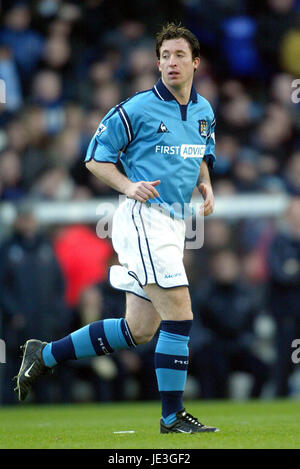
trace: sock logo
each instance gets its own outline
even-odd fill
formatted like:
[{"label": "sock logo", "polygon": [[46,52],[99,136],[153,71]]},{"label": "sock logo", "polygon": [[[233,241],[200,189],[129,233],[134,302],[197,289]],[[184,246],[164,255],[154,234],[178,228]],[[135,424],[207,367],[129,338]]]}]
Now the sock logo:
[{"label": "sock logo", "polygon": [[188,365],[189,361],[187,360],[183,361],[185,360],[179,360],[175,359],[174,362],[174,364],[187,365]]},{"label": "sock logo", "polygon": [[98,337],[99,344],[101,349],[106,356],[106,354],[110,354],[110,353],[105,346],[101,337],[99,339]]}]

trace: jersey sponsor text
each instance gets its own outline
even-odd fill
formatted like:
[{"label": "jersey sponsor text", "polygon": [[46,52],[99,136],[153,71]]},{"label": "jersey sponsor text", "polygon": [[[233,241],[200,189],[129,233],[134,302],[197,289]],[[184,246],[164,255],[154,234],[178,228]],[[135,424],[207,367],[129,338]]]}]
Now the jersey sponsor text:
[{"label": "jersey sponsor text", "polygon": [[183,145],[176,145],[172,146],[164,145],[156,145],[155,148],[155,153],[165,154],[170,155],[179,155],[185,159],[188,158],[199,158],[203,157],[205,153],[206,145],[181,144]]}]

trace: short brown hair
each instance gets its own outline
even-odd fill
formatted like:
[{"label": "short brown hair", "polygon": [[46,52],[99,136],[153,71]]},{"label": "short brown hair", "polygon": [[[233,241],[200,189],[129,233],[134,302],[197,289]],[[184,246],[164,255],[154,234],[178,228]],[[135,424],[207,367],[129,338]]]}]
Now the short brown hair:
[{"label": "short brown hair", "polygon": [[186,28],[180,25],[182,24],[177,25],[174,23],[168,23],[156,34],[156,54],[158,59],[160,59],[160,49],[162,45],[163,41],[168,40],[174,39],[178,39],[182,38],[186,40],[190,47],[192,54],[193,61],[196,57],[200,57],[200,47],[199,42],[196,36],[190,31]]}]

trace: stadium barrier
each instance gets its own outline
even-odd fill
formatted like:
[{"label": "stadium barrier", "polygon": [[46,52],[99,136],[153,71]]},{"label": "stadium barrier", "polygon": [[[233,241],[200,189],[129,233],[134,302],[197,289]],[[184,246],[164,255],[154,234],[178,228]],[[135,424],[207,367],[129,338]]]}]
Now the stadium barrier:
[{"label": "stadium barrier", "polygon": [[[97,222],[101,217],[111,218],[119,203],[119,197],[93,199],[88,201],[41,201],[33,202],[34,211],[39,222],[44,225],[59,224],[86,223],[88,224]],[[233,219],[259,217],[277,217],[282,215],[287,207],[289,198],[286,195],[246,194],[244,195],[239,195],[216,197],[215,202],[215,209],[211,217]],[[0,207],[0,225],[2,228],[12,224],[16,215],[16,205],[11,203],[2,203]],[[202,202],[201,197],[193,197],[192,204],[198,204]],[[124,200],[124,196],[120,196],[121,201]]]}]

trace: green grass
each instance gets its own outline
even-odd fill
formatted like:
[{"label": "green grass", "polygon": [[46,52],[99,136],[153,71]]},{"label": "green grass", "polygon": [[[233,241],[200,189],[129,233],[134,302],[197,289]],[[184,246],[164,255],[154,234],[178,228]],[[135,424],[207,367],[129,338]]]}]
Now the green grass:
[{"label": "green grass", "polygon": [[[191,435],[174,434],[160,435],[159,430],[160,406],[159,402],[143,403],[97,404],[58,406],[42,406],[22,405],[15,407],[0,408],[0,448],[85,448],[120,449],[146,449],[241,448],[300,448],[300,428],[299,423],[300,401],[292,400],[232,402],[227,401],[207,402],[195,401],[185,402],[187,409],[205,423],[220,427],[220,433]],[[134,434],[116,434],[112,432],[134,430]]]}]

